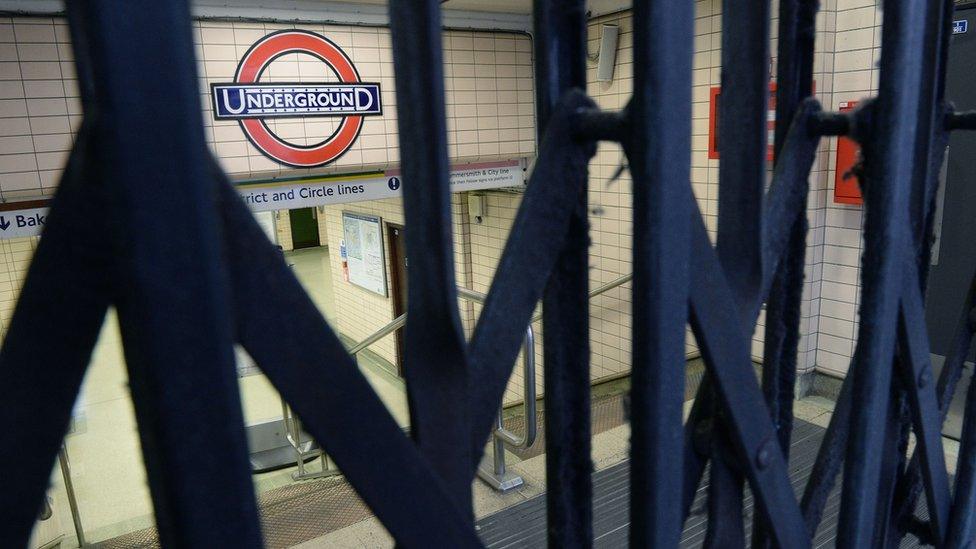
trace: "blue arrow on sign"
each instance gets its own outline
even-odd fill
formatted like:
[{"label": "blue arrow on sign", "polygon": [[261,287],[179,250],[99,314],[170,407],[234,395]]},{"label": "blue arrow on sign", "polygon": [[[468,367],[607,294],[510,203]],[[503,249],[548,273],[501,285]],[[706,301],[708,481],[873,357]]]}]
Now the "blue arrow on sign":
[{"label": "blue arrow on sign", "polygon": [[11,224],[2,216],[0,216],[0,229],[5,230],[10,227]]},{"label": "blue arrow on sign", "polygon": [[388,183],[388,187],[392,190],[396,191],[395,190],[399,189],[401,183],[399,178],[394,176],[394,177],[389,178]]}]

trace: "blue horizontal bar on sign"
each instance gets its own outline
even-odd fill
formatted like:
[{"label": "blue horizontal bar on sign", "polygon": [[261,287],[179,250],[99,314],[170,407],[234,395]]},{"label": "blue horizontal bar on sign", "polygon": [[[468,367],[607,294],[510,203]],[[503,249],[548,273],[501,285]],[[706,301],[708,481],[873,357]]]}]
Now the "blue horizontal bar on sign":
[{"label": "blue horizontal bar on sign", "polygon": [[212,84],[211,89],[215,119],[233,119],[323,116],[375,115],[382,114],[380,85],[373,83],[339,84],[296,84],[267,83],[263,84]]}]

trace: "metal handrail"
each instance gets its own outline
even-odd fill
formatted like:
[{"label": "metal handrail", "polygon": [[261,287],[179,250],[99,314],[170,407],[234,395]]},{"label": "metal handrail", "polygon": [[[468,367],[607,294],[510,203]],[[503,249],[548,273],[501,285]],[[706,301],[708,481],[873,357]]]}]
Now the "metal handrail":
[{"label": "metal handrail", "polygon": [[[404,313],[394,319],[360,342],[350,348],[348,352],[352,355],[356,355],[360,352],[374,343],[405,325],[406,319],[406,313]],[[631,281],[633,277],[632,273],[622,276],[597,288],[590,291],[588,295],[591,299],[625,283]],[[467,298],[478,302],[483,303],[486,297],[483,293],[461,287],[457,287],[458,295],[463,298]],[[541,313],[532,317],[530,322],[540,321],[542,317]]]},{"label": "metal handrail", "polygon": [[[618,287],[633,279],[633,273],[629,273],[594,289],[589,292],[588,297],[590,299],[607,292],[611,289]],[[542,319],[542,313],[540,312],[532,317],[530,322],[535,322]]]},{"label": "metal handrail", "polygon": [[[493,435],[515,448],[526,449],[533,445],[537,437],[537,400],[535,382],[535,338],[531,320],[527,326],[523,346],[523,397],[525,424],[525,435],[521,437],[503,426],[501,411]],[[465,299],[483,304],[487,296],[480,292],[460,287],[457,290],[459,298]]]},{"label": "metal handrail", "polygon": [[[532,446],[537,438],[538,412],[537,405],[535,351],[535,337],[532,324],[542,319],[542,313],[533,315],[528,323],[522,349],[523,359],[523,397],[525,434],[520,436],[504,427],[501,407],[493,433],[494,461],[491,478],[492,483],[497,489],[505,490],[522,484],[521,478],[507,474],[505,469],[504,444],[516,449],[526,449]],[[286,403],[282,400],[286,437],[289,443],[295,448],[300,469],[304,468],[304,458],[318,451],[325,460],[325,454],[319,450],[309,452],[302,449],[298,421],[291,412]],[[374,343],[406,325],[406,313],[403,313],[358,343],[350,347],[347,351],[354,357]],[[590,291],[588,297],[591,299],[632,280],[634,274],[630,273],[617,278]],[[458,286],[457,291],[459,298],[483,304],[487,298],[486,294]],[[307,478],[334,473],[324,460],[323,473],[311,474],[303,473],[295,478]]]},{"label": "metal handrail", "polygon": [[[535,338],[532,324],[542,319],[542,313],[532,316],[527,327],[523,350],[523,386],[525,413],[525,435],[521,437],[503,427],[500,414],[494,433],[496,437],[501,439],[513,447],[524,449],[531,447],[537,437],[537,412],[535,382]],[[589,291],[588,298],[591,299],[632,280],[633,274],[629,273]],[[459,297],[483,304],[487,298],[486,294],[458,286],[457,290]]]},{"label": "metal handrail", "polygon": [[406,313],[403,313],[360,342],[355,345],[348,350],[349,354],[355,356],[374,343],[405,325],[406,321]]},{"label": "metal handrail", "polygon": [[[537,437],[537,412],[535,382],[535,338],[532,324],[542,319],[542,313],[533,316],[530,320],[523,345],[523,386],[525,413],[525,435],[521,437],[502,426],[500,420],[493,434],[515,448],[525,449],[533,445]],[[349,353],[355,356],[374,343],[404,326],[406,322],[406,312],[394,319],[360,342],[350,348]],[[632,280],[633,274],[629,273],[589,291],[588,297],[591,299]],[[458,287],[457,292],[460,298],[483,304],[487,298],[486,294],[468,288]]]}]

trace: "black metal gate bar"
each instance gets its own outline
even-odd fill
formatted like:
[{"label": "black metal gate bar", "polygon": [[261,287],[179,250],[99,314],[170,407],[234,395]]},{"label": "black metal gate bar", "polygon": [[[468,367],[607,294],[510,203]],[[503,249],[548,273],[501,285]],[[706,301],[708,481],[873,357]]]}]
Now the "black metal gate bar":
[{"label": "black metal gate bar", "polygon": [[[406,437],[348,353],[274,246],[262,237],[264,231],[216,166],[226,253],[233,291],[237,338],[300,417],[304,427],[321,444],[359,494],[394,537],[408,547],[424,547],[433,531],[443,543],[452,547],[478,546],[469,516],[456,505],[439,476],[412,441]],[[326,383],[309,383],[309,378],[330,380]],[[280,309],[287,314],[268,313]]]},{"label": "black metal gate bar", "polygon": [[[963,357],[968,356],[974,333],[974,325],[971,320],[976,302],[976,276],[974,276],[965,300],[960,317],[957,321],[952,341],[936,389],[939,406],[939,423],[944,422],[949,410],[949,405],[955,392],[956,386],[962,374]],[[896,488],[895,497],[896,504],[892,515],[892,519],[902,534],[909,531],[913,524],[913,517],[917,500],[923,488],[919,454],[914,454],[911,459],[905,476]],[[957,471],[956,499],[964,485],[962,471]],[[950,517],[950,526],[960,521]],[[955,504],[953,513],[957,513],[959,505]],[[960,465],[963,456],[966,452],[960,451]]]},{"label": "black metal gate bar", "polygon": [[945,539],[949,517],[949,490],[941,442],[941,427],[946,411],[940,409],[939,394],[934,390],[921,292],[925,292],[931,243],[928,237],[932,230],[939,173],[948,141],[948,132],[944,124],[946,108],[944,102],[945,74],[953,2],[928,2],[925,16],[923,66],[928,70],[922,77],[931,79],[933,85],[920,88],[918,101],[917,134],[910,213],[912,218],[911,238],[914,248],[916,269],[905,280],[900,310],[899,335],[899,362],[902,384],[906,386],[918,445],[910,463],[898,477],[893,489],[894,503],[888,517],[888,545],[897,542],[916,522],[904,520],[912,514],[921,487],[925,486],[930,518],[929,527],[916,535],[932,543],[940,543]]},{"label": "black metal gate bar", "polygon": [[404,178],[403,200],[408,258],[408,318],[405,330],[405,372],[413,438],[444,480],[460,508],[472,517],[469,432],[468,372],[465,345],[458,311],[453,253],[442,51],[441,42],[440,4],[439,0],[394,0],[389,3],[394,55],[400,152]]},{"label": "black metal gate bar", "polygon": [[942,416],[932,377],[924,315],[923,302],[928,273],[931,242],[928,236],[932,230],[939,173],[948,141],[948,132],[943,123],[945,116],[944,92],[948,41],[953,3],[942,0],[926,3],[922,66],[923,76],[933,84],[919,89],[915,150],[909,214],[912,222],[910,238],[914,251],[916,269],[905,279],[900,309],[898,363],[896,367],[906,391],[911,423],[904,421],[902,438],[907,442],[908,428],[913,423],[920,443],[908,467],[903,453],[892,489],[893,507],[887,518],[888,544],[892,545],[906,533],[900,518],[905,507],[897,502],[916,502],[918,490],[906,494],[905,486],[916,478],[924,477],[930,517],[929,541],[945,539],[948,505],[948,481],[944,472],[944,457],[941,445]]},{"label": "black metal gate bar", "polygon": [[[589,280],[589,246],[586,179],[570,216],[567,240],[559,255],[543,296],[543,336],[544,350],[546,454],[546,477],[559,481],[547,483],[547,510],[550,547],[586,547],[592,545],[592,510],[590,413]],[[536,0],[533,7],[536,57],[537,128],[542,134],[552,118],[553,107],[571,88],[586,89],[586,6],[583,0],[562,1]]]},{"label": "black metal gate bar", "polygon": [[[770,4],[768,0],[725,0],[722,4],[722,92],[718,106],[718,136],[723,158],[719,166],[719,205],[716,250],[739,309],[743,311],[760,296],[761,274],[762,199],[764,187],[767,132],[768,65]],[[745,538],[742,517],[742,481],[723,428],[713,430],[711,478],[708,501],[709,518],[705,543],[706,547],[742,546]],[[724,416],[715,405],[712,427],[724,425]],[[747,331],[751,323],[742,325]]]},{"label": "black metal gate bar", "polygon": [[[160,539],[167,545],[210,547],[227,544],[237,547],[258,547],[261,542],[234,366],[227,279],[220,258],[220,246],[209,179],[209,157],[198,115],[199,90],[187,2],[172,2],[150,6],[93,0],[87,6],[83,23],[92,59],[112,61],[93,64],[95,112],[91,112],[93,141],[90,151],[96,177],[109,191],[108,207],[115,222],[109,233],[117,247],[115,298]],[[145,60],[154,56],[169,60],[145,72]],[[159,101],[158,93],[167,89],[167,101]],[[133,133],[132,128],[154,128]]]},{"label": "black metal gate bar", "polygon": [[912,235],[918,258],[920,292],[925,292],[929,265],[930,250],[932,241],[929,237],[935,213],[935,203],[944,153],[948,144],[949,130],[945,123],[948,107],[944,100],[948,50],[954,4],[953,0],[937,0],[927,4],[925,15],[923,77],[931,80],[932,85],[923,87],[919,91],[917,130],[919,137],[915,153],[916,161],[913,172],[913,194],[911,203]]},{"label": "black metal gate bar", "polygon": [[[742,544],[740,474],[748,477],[757,502],[756,546],[807,547],[847,448],[840,535],[842,546],[894,545],[907,531],[938,545],[959,546],[971,541],[976,484],[976,389],[969,396],[956,497],[951,507],[939,430],[973,336],[973,288],[937,388],[932,382],[922,304],[936,175],[948,129],[973,127],[971,114],[944,114],[943,85],[952,2],[886,2],[880,94],[852,116],[823,113],[811,99],[814,0],[781,0],[776,170],[764,196],[767,7],[726,1],[723,45],[722,182],[718,248],[712,247],[689,186],[691,7],[638,1],[635,7],[635,96],[624,113],[600,113],[580,89],[585,85],[585,16],[582,3],[535,2],[540,154],[469,349],[466,353],[455,308],[438,5],[395,1],[392,14],[405,179],[427,184],[405,187],[405,207],[420,265],[412,260],[408,376],[415,445],[405,438],[225,178],[207,157],[200,130],[186,2],[122,8],[103,0],[68,5],[86,115],[0,355],[3,424],[31,426],[31,436],[0,444],[0,470],[19,472],[0,494],[0,546],[24,545],[107,304],[118,304],[140,428],[163,544],[174,546],[254,546],[261,542],[244,457],[240,410],[229,352],[232,336],[250,352],[401,545],[478,546],[471,519],[470,482],[536,300],[544,293],[550,545],[585,546],[592,544],[588,406],[586,165],[598,138],[623,141],[635,178],[635,242],[632,545],[673,546],[709,453],[717,466],[708,544]],[[789,433],[804,247],[806,182],[820,135],[846,133],[862,142],[865,157],[867,213],[860,343],[804,497],[802,517],[787,477],[781,440]],[[710,373],[682,436],[680,426],[680,365],[685,302]],[[750,330],[768,296],[763,398],[748,355]],[[911,514],[923,486],[931,519],[924,523]],[[129,130],[162,120],[166,131],[134,138]],[[190,467],[183,449],[186,444],[212,449]],[[145,100],[161,88],[175,89],[175,99],[155,105]],[[917,451],[906,465],[908,429],[916,431]],[[95,208],[111,213],[105,225],[87,220]],[[309,386],[308,368],[333,381]],[[162,362],[179,377],[163,375]],[[171,242],[187,244],[174,255]]]},{"label": "black metal gate bar", "polygon": [[[789,458],[798,345],[800,338],[800,319],[807,232],[806,199],[789,229],[789,243],[774,277],[768,296],[765,319],[762,377],[763,392],[773,420],[784,457]],[[815,20],[818,7],[818,0],[781,0],[779,4],[779,30],[777,38],[777,76],[774,154],[777,158],[784,146],[791,123],[803,99],[812,96],[813,78],[812,74],[815,39]],[[755,519],[753,525],[753,546],[759,548],[769,546],[761,520]],[[809,189],[804,189],[802,193],[806,197]]]},{"label": "black metal gate bar", "polygon": [[678,547],[683,523],[682,507],[673,503],[682,493],[683,454],[675,450],[683,443],[682,418],[683,413],[690,239],[690,180],[691,66],[693,51],[694,4],[686,1],[671,5],[650,0],[634,2],[634,95],[626,114],[632,125],[624,143],[633,179],[634,286],[631,308],[633,312],[633,358],[630,414],[631,430],[631,495],[630,544],[635,547]]},{"label": "black metal gate bar", "polygon": [[[800,304],[802,289],[807,227],[806,204],[804,199],[803,206],[789,230],[789,243],[774,277],[767,302],[764,334],[763,389],[784,455],[788,457],[796,370],[796,356],[799,339]],[[814,24],[818,6],[816,0],[780,0],[777,66],[776,115],[774,154],[778,156],[784,145],[792,122],[804,99],[812,96],[813,77],[812,73],[815,31]]]},{"label": "black metal gate bar", "polygon": [[555,107],[549,119],[532,174],[510,232],[521,236],[507,241],[469,345],[472,419],[472,476],[482,454],[523,340],[525,327],[529,323],[567,239],[571,218],[577,207],[580,195],[584,194],[588,162],[595,152],[593,141],[579,138],[578,122],[582,114],[595,112],[594,104],[581,90],[570,90]]},{"label": "black metal gate bar", "polygon": [[[88,126],[82,125],[48,217],[44,240],[39,242],[15,309],[0,356],[0,386],[3,390],[3,403],[0,407],[0,422],[12,428],[23,427],[25,432],[7,434],[0,445],[0,470],[13,472],[0,495],[0,547],[21,547],[26,545],[51,474],[51,469],[69,423],[72,409],[109,303],[111,282],[103,275],[111,257],[104,246],[92,246],[96,235],[107,228],[105,224],[87,222],[87,214],[98,210],[101,197],[95,185],[87,185],[84,176],[89,170],[87,147],[90,141]],[[55,374],[45,365],[56,365]],[[72,304],[71,311],[64,311],[65,304]],[[51,345],[49,341],[58,341],[61,345]]]},{"label": "black metal gate bar", "polygon": [[760,290],[762,279],[762,199],[764,190],[767,147],[767,112],[769,77],[769,0],[724,0],[722,7],[722,92],[720,96],[718,126],[721,161],[719,167],[719,205],[716,250],[740,310],[747,310],[751,304],[761,299]]},{"label": "black metal gate bar", "polygon": [[[926,490],[928,510],[933,538],[940,541],[945,539],[949,508],[949,484],[945,464],[945,455],[942,443],[942,421],[931,367],[924,308],[918,283],[919,277],[916,269],[905,269],[909,274],[904,278],[899,318],[898,372],[906,389],[908,405],[917,443],[915,453],[920,459],[920,469]],[[898,532],[898,525],[890,520],[887,529],[896,542],[903,534]],[[893,481],[890,488],[893,497],[897,483]],[[894,519],[897,514],[889,513],[884,520]]]},{"label": "black metal gate bar", "polygon": [[871,544],[875,529],[877,497],[883,488],[880,484],[881,464],[874,452],[883,447],[889,409],[899,298],[905,248],[901,228],[909,223],[908,208],[911,188],[918,92],[921,82],[924,20],[919,21],[917,15],[924,12],[924,2],[908,0],[904,2],[885,1],[878,101],[872,111],[871,136],[862,143],[866,176],[862,308],[857,351],[859,368],[851,370],[853,399],[858,405],[851,411],[851,430],[845,462],[841,512],[838,527],[840,547],[865,547]]}]

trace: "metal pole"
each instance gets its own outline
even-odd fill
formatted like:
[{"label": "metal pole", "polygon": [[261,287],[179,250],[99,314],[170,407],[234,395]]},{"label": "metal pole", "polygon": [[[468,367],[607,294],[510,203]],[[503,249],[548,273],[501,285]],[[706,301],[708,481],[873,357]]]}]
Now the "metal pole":
[{"label": "metal pole", "polygon": [[[502,477],[506,474],[505,455],[505,446],[503,440],[496,436],[497,437],[493,437],[494,463],[494,472],[497,477]],[[504,429],[502,412],[500,408],[496,424],[496,429]]]},{"label": "metal pole", "polygon": [[530,448],[537,438],[537,407],[535,385],[535,339],[531,323],[527,327],[523,347],[523,396],[525,435],[519,437],[504,427],[503,418],[503,410],[500,408],[495,421],[495,427],[492,434],[493,462],[490,470],[482,464],[478,469],[478,477],[497,490],[504,492],[524,484],[524,478],[507,471],[505,460],[505,443],[517,448]]},{"label": "metal pole", "polygon": [[79,547],[83,548],[87,546],[82,523],[78,504],[71,476],[71,470],[68,456],[66,446],[62,445],[58,455],[61,470],[73,523],[77,538]]},{"label": "metal pole", "polygon": [[290,408],[282,397],[281,401],[283,417],[283,422],[286,433],[286,439],[296,452],[296,463],[297,471],[294,477],[297,479],[305,476],[304,460],[302,455],[300,435],[297,432],[294,421],[294,417]]}]

